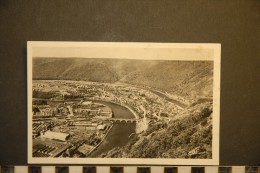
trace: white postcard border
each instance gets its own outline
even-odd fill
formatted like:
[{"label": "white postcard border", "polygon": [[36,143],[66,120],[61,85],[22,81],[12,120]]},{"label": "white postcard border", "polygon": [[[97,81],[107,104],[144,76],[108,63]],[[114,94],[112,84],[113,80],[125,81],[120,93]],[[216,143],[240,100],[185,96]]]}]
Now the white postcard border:
[{"label": "white postcard border", "polygon": [[[28,99],[27,97],[28,105],[28,149],[28,163],[31,164],[111,164],[120,164],[127,165],[131,164],[138,165],[219,165],[219,137],[220,115],[220,75],[221,45],[217,43],[144,43],[122,42],[57,42],[27,41],[27,87]],[[212,148],[212,159],[176,159],[154,158],[150,159],[144,158],[36,158],[32,157],[32,115],[30,110],[32,110],[32,68],[33,48],[37,48],[35,47],[41,48],[58,47],[56,48],[77,47],[82,47],[80,48],[89,47],[116,47],[120,48],[124,47],[139,48],[173,48],[177,49],[178,48],[213,49],[214,53],[213,59],[214,61],[214,70],[213,93],[213,126],[212,133],[213,131]],[[199,59],[185,58],[177,60],[213,60],[205,58]]]}]

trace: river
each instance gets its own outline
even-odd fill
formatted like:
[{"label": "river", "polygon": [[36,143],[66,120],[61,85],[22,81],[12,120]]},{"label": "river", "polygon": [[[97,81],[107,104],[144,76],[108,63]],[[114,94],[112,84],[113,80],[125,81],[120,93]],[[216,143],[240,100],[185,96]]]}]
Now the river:
[{"label": "river", "polygon": [[148,90],[159,96],[170,102],[171,102],[183,108],[187,107],[187,105],[177,100],[173,99],[169,97],[165,94],[162,93],[155,90],[150,89]]},{"label": "river", "polygon": [[[113,127],[112,128],[109,133],[104,140],[97,149],[90,154],[89,157],[97,157],[101,154],[110,150],[116,147],[121,147],[127,144],[129,140],[129,135],[133,133],[135,133],[135,129],[136,125],[135,123],[114,123]],[[113,103],[101,101],[92,101],[95,102],[101,103],[108,106],[113,110],[114,114],[114,118],[128,118],[130,119],[135,118],[131,111],[130,111],[126,108],[120,105]]]},{"label": "river", "polygon": [[132,112],[127,109],[127,108],[115,103],[103,101],[96,101],[96,100],[92,102],[96,103],[100,103],[105,105],[109,107],[113,110],[114,116],[114,118],[122,118],[131,119],[135,118],[135,117]]}]

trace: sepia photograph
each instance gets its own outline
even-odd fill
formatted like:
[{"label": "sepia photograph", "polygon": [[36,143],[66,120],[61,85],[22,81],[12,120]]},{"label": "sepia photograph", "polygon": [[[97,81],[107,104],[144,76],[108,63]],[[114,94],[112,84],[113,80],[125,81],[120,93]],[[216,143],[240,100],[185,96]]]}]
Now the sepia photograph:
[{"label": "sepia photograph", "polygon": [[219,165],[219,159],[220,75],[220,44],[210,43],[141,43],[119,42],[42,42],[32,41],[27,43],[28,126],[28,163],[49,163],[64,164],[68,163],[101,164],[126,164],[179,165]]}]

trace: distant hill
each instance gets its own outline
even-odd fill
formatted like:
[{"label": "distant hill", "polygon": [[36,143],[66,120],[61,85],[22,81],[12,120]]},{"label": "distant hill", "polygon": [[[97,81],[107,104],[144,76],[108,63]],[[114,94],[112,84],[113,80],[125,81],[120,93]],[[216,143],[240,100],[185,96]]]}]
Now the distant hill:
[{"label": "distant hill", "polygon": [[82,59],[50,58],[38,58],[33,60],[33,79],[47,79],[51,80],[55,79],[60,80],[58,79],[69,80],[80,80],[95,81],[99,81],[114,82],[119,80],[119,78],[116,72],[115,72],[105,64],[98,62],[87,60]]},{"label": "distant hill", "polygon": [[195,95],[208,96],[212,96],[213,92],[213,62],[207,61],[198,61],[194,62],[188,61],[163,61],[149,68],[144,68],[133,72],[123,77],[120,81],[139,85],[150,86],[157,89],[179,94],[184,97],[194,97]]},{"label": "distant hill", "polygon": [[193,98],[195,96],[212,96],[213,76],[213,62],[207,61],[189,61],[143,60],[117,59],[77,58],[34,58],[33,63],[33,79],[44,79],[83,80],[99,82],[118,82],[116,81],[151,87],[160,90],[166,91],[172,93],[178,93],[178,95],[189,98]]},{"label": "distant hill", "polygon": [[105,59],[99,58],[101,59],[93,58],[33,58],[33,79],[49,79],[51,80],[56,79],[76,80],[99,81],[113,82],[118,81],[123,77],[131,72],[135,71],[144,67],[149,67],[158,62],[155,61],[146,61],[138,60],[140,61],[125,59]]}]

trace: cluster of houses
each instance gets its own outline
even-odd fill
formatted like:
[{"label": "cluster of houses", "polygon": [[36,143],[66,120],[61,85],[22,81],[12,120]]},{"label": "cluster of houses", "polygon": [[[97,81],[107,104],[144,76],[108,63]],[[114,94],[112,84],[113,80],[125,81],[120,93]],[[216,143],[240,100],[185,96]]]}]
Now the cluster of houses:
[{"label": "cluster of houses", "polygon": [[161,118],[174,116],[177,112],[181,110],[182,108],[172,103],[167,101],[153,93],[147,90],[142,89],[138,89],[134,87],[116,86],[110,85],[112,86],[107,86],[106,89],[99,89],[99,90],[100,99],[115,102],[124,105],[130,106],[134,111],[138,113],[139,117],[143,118],[144,111],[139,107],[141,106],[145,108],[147,117],[153,119],[157,119],[162,116],[163,117]]},{"label": "cluster of houses", "polygon": [[108,106],[98,103],[94,103],[91,101],[82,101],[78,106],[73,109],[73,111],[75,114],[76,115],[86,115],[86,114],[91,116],[95,116],[95,118],[112,118],[113,114],[113,111]]},{"label": "cluster of houses", "polygon": [[67,142],[67,140],[69,136],[69,134],[59,132],[55,132],[48,130],[49,131],[42,132],[41,135],[33,140],[33,156],[36,157],[57,157],[59,156],[69,148],[70,148],[71,144]]},{"label": "cluster of houses", "polygon": [[68,115],[69,113],[68,107],[67,107],[62,104],[58,104],[55,106],[45,105],[41,105],[33,106],[33,108],[32,112],[34,117],[37,118],[35,117],[48,116],[61,116]]},{"label": "cluster of houses", "polygon": [[[137,88],[133,86],[106,84],[96,83],[84,84],[80,82],[66,81],[57,81],[53,84],[48,84],[53,88],[60,87],[62,92],[69,93],[74,93],[82,96],[83,98],[88,99],[99,100],[97,99],[110,101],[129,106],[142,118],[144,111],[139,107],[142,106],[146,109],[147,117],[153,119],[157,119],[162,116],[162,118],[167,117],[171,117],[175,115],[181,108],[175,104],[169,102],[160,97],[152,92],[148,90]],[[93,116],[107,117],[112,116],[112,111],[107,109],[106,107],[100,107],[96,109],[92,106],[93,107],[88,106],[93,104],[87,102],[83,104],[76,105],[72,106],[75,115]],[[39,112],[34,111],[34,115],[50,116],[54,116],[63,115],[67,115],[68,111],[67,107],[63,107],[63,109],[56,109],[52,110],[52,108],[43,110]]]},{"label": "cluster of houses", "polygon": [[56,125],[56,123],[52,122],[33,122],[32,133],[33,131],[33,139],[39,136],[44,132],[47,131]]},{"label": "cluster of houses", "polygon": [[85,116],[89,116],[99,118],[112,118],[113,114],[113,112],[109,107],[99,103],[94,103],[91,101],[82,101],[80,102],[71,102],[55,103],[57,104],[52,103],[51,105],[33,105],[33,108],[32,113],[34,118],[42,117],[65,116],[72,115]]},{"label": "cluster of houses", "polygon": [[[37,89],[45,89],[49,87],[54,88],[58,88],[64,85],[64,87],[60,89],[60,95],[72,94],[73,93],[82,95],[84,99],[75,101],[64,100],[62,101],[58,101],[51,99],[48,100],[47,104],[33,105],[33,110],[32,110],[34,121],[38,118],[53,118],[53,122],[55,122],[54,117],[64,119],[65,125],[61,125],[59,130],[53,131],[51,130],[55,123],[41,122],[33,122],[34,138],[36,142],[34,148],[37,148],[36,144],[38,144],[39,151],[34,152],[44,156],[44,152],[50,156],[57,155],[57,151],[53,154],[52,152],[57,150],[61,153],[65,151],[65,147],[67,152],[69,150],[65,144],[73,143],[72,138],[78,136],[80,139],[80,134],[71,134],[68,132],[79,131],[82,129],[90,134],[91,133],[95,134],[94,140],[90,143],[82,143],[78,149],[84,154],[86,154],[94,148],[102,139],[107,133],[112,126],[112,122],[106,123],[102,123],[106,120],[113,117],[113,111],[108,106],[99,103],[93,100],[99,100],[114,102],[129,107],[137,113],[140,118],[146,117],[150,119],[166,119],[176,114],[180,109],[178,106],[165,100],[152,92],[144,89],[137,89],[136,87],[115,85],[111,84],[102,84],[94,83],[91,85],[85,85],[75,82],[56,81],[56,83],[47,85],[41,84],[37,85]],[[39,147],[46,144],[39,139],[48,139],[49,143],[47,148],[46,149]],[[57,141],[65,143],[60,147],[53,147],[56,145]],[[85,119],[83,121],[79,120],[80,116]],[[54,144],[50,144],[52,140]],[[62,151],[58,149],[62,147]],[[87,100],[91,100],[93,101],[85,101]],[[87,122],[86,119],[90,119]],[[46,153],[47,150],[50,153]]]}]

